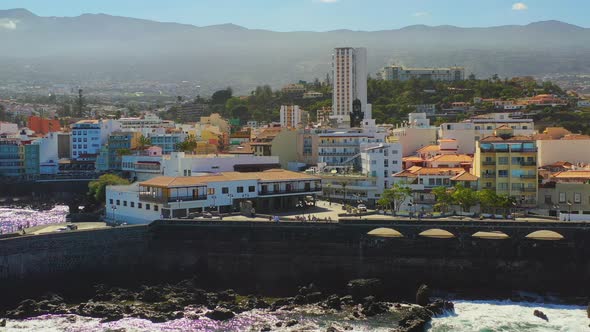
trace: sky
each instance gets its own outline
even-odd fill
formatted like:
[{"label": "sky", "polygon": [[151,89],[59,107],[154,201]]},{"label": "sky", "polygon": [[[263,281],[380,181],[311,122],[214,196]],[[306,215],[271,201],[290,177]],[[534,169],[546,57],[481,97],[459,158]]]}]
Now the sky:
[{"label": "sky", "polygon": [[278,31],[324,31],[340,29],[361,30],[369,31],[401,28],[406,26],[419,24],[432,25],[453,25],[463,27],[482,27],[515,24],[527,24],[533,22],[547,20],[558,20],[589,28],[587,14],[590,10],[590,0],[497,0],[164,0],[0,0],[0,9],[25,8],[41,16],[77,16],[84,13],[102,13],[114,15],[141,18],[159,21],[176,22],[204,26],[217,24],[232,23],[252,29],[266,29]]}]

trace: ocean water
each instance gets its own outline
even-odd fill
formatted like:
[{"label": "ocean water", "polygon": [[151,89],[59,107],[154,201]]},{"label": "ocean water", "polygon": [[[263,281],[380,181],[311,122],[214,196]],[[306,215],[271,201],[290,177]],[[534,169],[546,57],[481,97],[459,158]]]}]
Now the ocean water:
[{"label": "ocean water", "polygon": [[12,208],[0,207],[0,234],[4,234],[19,231],[19,228],[25,228],[50,224],[61,223],[65,222],[65,218],[68,213],[69,209],[67,206],[63,206],[57,205],[52,210],[40,211],[24,208]]},{"label": "ocean water", "polygon": [[[258,331],[265,326],[271,326],[273,331],[324,331],[331,326],[344,330],[363,332],[367,331],[392,331],[396,326],[397,314],[384,314],[362,321],[347,321],[344,314],[325,314],[299,307],[296,312],[282,313],[270,313],[260,310],[243,313],[226,322],[217,322],[202,316],[155,324],[141,319],[125,319],[116,322],[102,323],[97,319],[74,316],[46,316],[20,321],[8,321],[5,331],[66,331],[73,332],[92,331],[111,332],[115,331],[136,332],[209,331],[213,332],[232,331]],[[455,300],[456,313],[434,319],[428,332],[462,331],[469,332],[501,332],[589,331],[590,320],[586,316],[586,308],[581,306],[502,301],[471,301]],[[299,323],[291,327],[276,327],[276,323],[285,321],[291,319],[296,319]],[[532,315],[535,309],[543,311],[549,318],[548,322]]]},{"label": "ocean water", "polygon": [[[544,304],[529,302],[495,301],[473,301],[455,300],[455,314],[433,319],[430,332],[472,331],[485,332],[497,332],[501,331],[512,332],[522,331],[527,332],[570,331],[575,332],[590,331],[590,320],[587,316],[586,307],[581,306],[557,304]],[[540,310],[548,316],[548,322],[533,315],[534,310]]]}]

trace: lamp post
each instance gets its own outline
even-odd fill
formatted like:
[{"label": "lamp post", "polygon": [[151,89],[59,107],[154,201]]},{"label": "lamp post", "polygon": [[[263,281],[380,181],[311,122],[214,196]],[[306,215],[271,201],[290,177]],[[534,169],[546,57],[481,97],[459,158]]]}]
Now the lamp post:
[{"label": "lamp post", "polygon": [[553,208],[555,211],[557,217],[559,217],[560,211],[560,206],[556,204],[555,205],[554,203]]},{"label": "lamp post", "polygon": [[571,201],[567,201],[568,209],[568,221],[571,221],[571,215],[572,205],[573,205]]}]

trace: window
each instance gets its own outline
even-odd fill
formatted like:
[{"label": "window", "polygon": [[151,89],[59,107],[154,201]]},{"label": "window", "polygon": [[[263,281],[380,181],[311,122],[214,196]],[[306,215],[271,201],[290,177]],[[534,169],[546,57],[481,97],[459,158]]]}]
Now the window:
[{"label": "window", "polygon": [[227,187],[222,187],[222,194],[228,194],[229,192],[229,188]]},{"label": "window", "polygon": [[499,157],[498,159],[498,163],[501,165],[508,165],[509,161],[508,157]]},{"label": "window", "polygon": [[116,205],[119,206],[120,206],[120,200],[116,200]]},{"label": "window", "polygon": [[581,203],[581,194],[579,193],[574,193],[574,203],[579,204]]},{"label": "window", "polygon": [[138,203],[138,208],[141,209],[142,207],[142,203]]},{"label": "window", "polygon": [[508,177],[508,170],[499,170],[498,172],[498,176],[501,177]]},{"label": "window", "polygon": [[154,211],[159,211],[159,206],[158,205],[154,205]]},{"label": "window", "polygon": [[210,195],[215,195],[215,188],[208,188],[207,190],[207,194]]},{"label": "window", "polygon": [[255,186],[249,186],[248,191],[251,192],[255,192],[256,188],[255,190]]},{"label": "window", "polygon": [[551,205],[552,203],[552,196],[550,195],[545,195],[545,201],[544,199],[545,204]]},{"label": "window", "polygon": [[134,202],[130,202],[130,207],[133,208],[135,207],[135,203]]},{"label": "window", "polygon": [[127,207],[125,206],[127,206],[127,201],[123,201],[123,206]]},{"label": "window", "polygon": [[566,193],[560,192],[559,194],[559,198],[558,202],[561,203],[565,203],[566,201]]},{"label": "window", "polygon": [[111,204],[113,204],[113,199],[109,199],[109,204],[113,205]]},{"label": "window", "polygon": [[146,204],[146,210],[151,210],[151,208],[150,204]]},{"label": "window", "polygon": [[243,193],[244,192],[244,188],[242,186],[238,186],[240,187],[237,187],[237,192],[239,193]]}]

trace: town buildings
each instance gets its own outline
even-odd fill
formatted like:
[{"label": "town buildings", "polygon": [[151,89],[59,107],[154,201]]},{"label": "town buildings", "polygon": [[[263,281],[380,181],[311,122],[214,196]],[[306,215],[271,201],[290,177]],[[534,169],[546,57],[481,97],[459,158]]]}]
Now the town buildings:
[{"label": "town buildings", "polygon": [[207,211],[222,212],[244,211],[249,214],[253,213],[262,213],[295,208],[298,203],[314,197],[322,191],[321,179],[316,176],[277,169],[273,169],[262,172],[223,172],[211,175],[174,177],[164,176],[157,177],[127,186],[109,186],[106,190],[106,214],[108,219],[123,221],[134,224],[142,224],[163,218],[178,218],[185,217],[192,213],[199,213]]},{"label": "town buildings", "polygon": [[280,109],[280,123],[281,127],[288,128],[298,128],[303,123],[304,119],[304,111],[297,105],[283,105]]},{"label": "town buildings", "polygon": [[39,156],[39,145],[29,144],[32,142],[16,138],[0,138],[0,175],[3,176],[13,177],[32,176],[38,175],[40,171]]},{"label": "town buildings", "polygon": [[108,142],[109,135],[115,131],[120,130],[121,126],[119,122],[115,120],[82,120],[72,125],[71,129],[71,159],[89,159],[94,161],[99,153],[102,146]]},{"label": "town buildings", "polygon": [[538,149],[535,141],[529,137],[513,136],[511,129],[498,129],[495,136],[486,137],[476,143],[476,151],[474,158],[472,173],[480,178],[479,189],[489,189],[494,191],[498,194],[504,194],[515,198],[520,206],[534,207],[537,203],[538,180],[537,175]]},{"label": "town buildings", "polygon": [[356,110],[361,113],[363,118],[372,119],[370,106],[367,103],[367,52],[365,48],[342,47],[334,50],[332,66],[333,66],[333,94],[332,113],[331,118],[339,124],[349,125],[354,125],[359,121],[351,121],[351,114]]},{"label": "town buildings", "polygon": [[[61,125],[59,120],[43,118],[38,116],[30,116],[27,121],[27,127],[31,130],[39,134],[45,135],[51,132],[57,132],[61,131]],[[0,133],[2,133],[2,129],[0,129]]]},{"label": "town buildings", "polygon": [[412,79],[420,79],[438,81],[445,81],[449,82],[454,81],[460,81],[465,79],[465,69],[462,67],[434,68],[413,68],[398,66],[388,66],[383,69],[382,74],[382,78],[385,80],[394,81],[406,81]]},{"label": "town buildings", "polygon": [[18,126],[17,124],[8,122],[0,121],[0,135],[11,135],[18,134],[19,132]]},{"label": "town buildings", "polygon": [[390,136],[387,139],[388,142],[399,142],[402,146],[402,153],[404,157],[413,155],[421,148],[431,145],[436,144],[437,140],[437,128],[430,125],[430,121],[427,117],[425,113],[410,113],[408,122],[399,127],[394,128],[391,132]]}]

